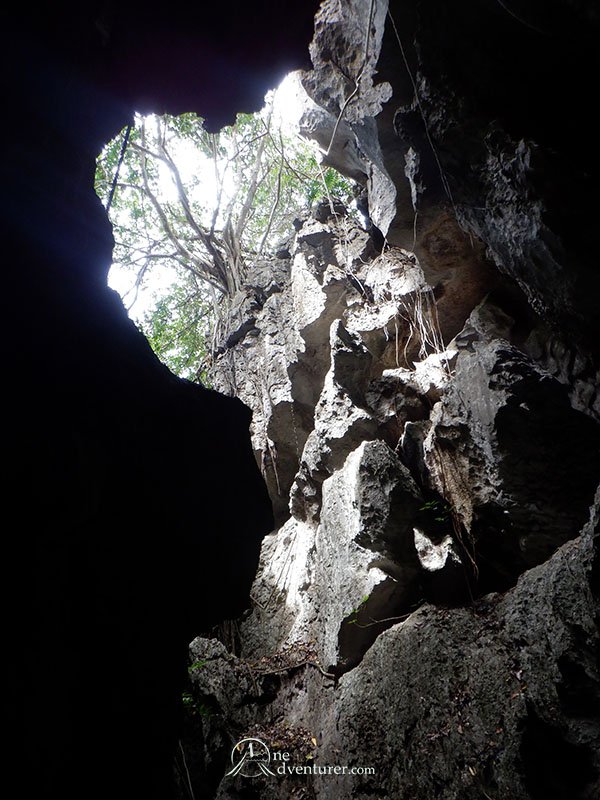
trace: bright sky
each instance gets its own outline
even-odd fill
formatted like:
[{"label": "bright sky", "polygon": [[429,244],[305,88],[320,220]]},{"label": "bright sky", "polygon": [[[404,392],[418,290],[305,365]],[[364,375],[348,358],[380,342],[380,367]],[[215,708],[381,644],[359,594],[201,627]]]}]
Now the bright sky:
[{"label": "bright sky", "polygon": [[[205,157],[190,142],[180,142],[175,151],[175,160],[183,176],[193,174],[198,177],[197,198],[205,203],[216,195],[216,181],[213,161]],[[290,73],[274,91],[274,116],[280,118],[284,132],[294,136],[298,131],[298,125],[307,97],[300,83],[298,73]],[[137,298],[129,311],[129,316],[137,322],[143,319],[144,314],[153,307],[156,301],[177,279],[176,272],[170,268],[154,266],[147,280],[138,293]],[[131,304],[135,295],[134,287],[135,276],[131,271],[114,267],[109,272],[108,285],[115,290],[123,297],[126,308]],[[176,193],[171,174],[166,166],[163,166],[164,179],[161,186],[166,198],[176,200]]]}]

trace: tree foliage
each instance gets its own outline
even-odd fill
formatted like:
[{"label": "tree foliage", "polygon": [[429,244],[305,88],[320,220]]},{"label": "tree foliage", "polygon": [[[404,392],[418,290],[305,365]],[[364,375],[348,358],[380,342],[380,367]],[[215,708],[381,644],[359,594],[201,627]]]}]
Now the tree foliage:
[{"label": "tree foliage", "polygon": [[222,314],[223,300],[231,296],[242,286],[248,262],[267,255],[277,244],[290,235],[292,221],[323,196],[349,203],[353,198],[353,186],[332,169],[321,169],[309,144],[284,132],[274,121],[272,102],[257,115],[239,114],[235,124],[215,135],[205,131],[197,115],[137,117],[121,161],[125,132],[109,143],[99,158],[96,176],[96,192],[106,204],[118,169],[118,177],[110,211],[116,241],[112,268],[130,272],[133,286],[125,299],[131,308],[140,290],[159,271],[171,275],[170,287],[162,292],[152,312],[146,314],[140,326],[159,355],[175,373],[191,378],[199,376],[207,348],[206,341],[215,318]]}]

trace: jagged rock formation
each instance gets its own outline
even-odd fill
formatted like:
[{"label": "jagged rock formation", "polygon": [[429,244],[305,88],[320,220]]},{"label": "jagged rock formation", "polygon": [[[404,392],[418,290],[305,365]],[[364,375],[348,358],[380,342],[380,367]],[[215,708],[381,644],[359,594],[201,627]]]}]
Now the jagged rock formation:
[{"label": "jagged rock formation", "polygon": [[[243,398],[254,411],[252,443],[274,505],[277,527],[264,541],[249,614],[230,627],[227,645],[200,637],[192,644],[191,689],[180,789],[191,776],[198,797],[320,797],[591,799],[598,794],[598,515],[594,489],[598,476],[598,276],[594,266],[597,177],[595,127],[589,124],[591,84],[597,69],[598,10],[588,0],[415,2],[375,0],[326,0],[319,13],[306,87],[314,104],[304,126],[329,152],[326,159],[364,185],[370,232],[322,209],[299,229],[292,258],[253,266],[246,291],[237,297],[216,369],[222,389]],[[112,244],[109,223],[92,190],[95,155],[137,110],[198,111],[215,130],[240,110],[255,108],[278,75],[302,61],[313,20],[310,4],[232,2],[225,7],[175,1],[155,17],[138,1],[92,7],[72,3],[10,8],[3,48],[3,98],[14,124],[3,126],[3,237],[10,343],[9,496],[19,529],[8,534],[10,693],[18,712],[8,721],[23,795],[168,798],[188,640],[243,607],[270,511],[247,441],[248,415],[240,403],[174,380],[157,362],[104,282]],[[289,752],[293,763],[372,768],[374,773],[225,778],[233,743],[247,733]]]},{"label": "jagged rock formation", "polygon": [[[248,326],[236,300],[235,332],[218,358],[213,372],[221,390],[239,395],[254,408],[253,442],[282,525],[265,540],[252,596],[254,611],[239,622],[238,656],[221,654],[194,678],[196,691],[217,714],[205,721],[205,744],[215,796],[228,798],[248,789],[244,778],[220,778],[209,742],[232,740],[250,732],[272,743],[282,736],[278,724],[310,731],[318,743],[317,762],[376,766],[377,777],[310,783],[317,797],[380,796],[449,797],[538,797],[538,735],[552,748],[570,747],[580,770],[581,797],[591,797],[597,768],[594,753],[598,724],[580,720],[567,698],[577,693],[575,671],[597,702],[596,635],[590,581],[598,498],[593,499],[600,471],[600,430],[594,419],[571,406],[567,389],[512,342],[515,320],[489,297],[475,306],[458,335],[444,347],[440,330],[446,322],[414,254],[390,247],[378,255],[368,235],[351,219],[332,213],[325,223],[310,218],[299,231],[291,260],[275,262],[277,280],[261,288],[260,281],[270,275],[263,265],[249,275],[255,294],[267,299],[247,308],[253,324]],[[215,676],[232,671],[256,682],[234,707],[213,687]],[[254,787],[261,797],[288,797],[293,782],[266,779]],[[582,653],[578,648],[572,626],[587,631]],[[194,657],[202,659],[208,645],[197,639]],[[550,783],[569,785],[560,767]]]},{"label": "jagged rock formation", "polygon": [[[205,796],[280,798],[295,793],[322,798],[359,797],[470,798],[490,797],[533,798],[594,797],[597,778],[597,726],[598,712],[596,602],[590,590],[593,555],[592,533],[599,520],[594,514],[579,540],[562,546],[547,563],[523,574],[515,588],[503,595],[489,595],[470,608],[450,609],[428,604],[380,635],[357,667],[335,684],[306,662],[317,663],[311,651],[289,649],[253,664],[235,658],[225,649],[198,639],[192,651],[205,662],[193,679],[215,716],[204,718],[204,744],[213,782],[205,785]],[[225,778],[216,794],[214,788],[229,761],[228,742],[240,730],[273,742],[282,742],[294,765],[319,764],[375,769],[373,775],[300,775],[245,779]],[[299,734],[304,730],[318,742],[307,763]]]},{"label": "jagged rock formation", "polygon": [[[441,798],[594,798],[600,790],[600,674],[598,670],[598,483],[600,476],[597,317],[582,286],[598,287],[583,243],[573,243],[573,213],[560,194],[571,186],[590,225],[590,172],[568,143],[575,122],[556,123],[546,105],[551,83],[564,88],[567,75],[593,64],[587,25],[598,22],[590,5],[557,1],[547,11],[496,4],[391,3],[351,1],[321,4],[311,51],[314,67],[302,80],[312,99],[303,126],[328,152],[325,159],[365,186],[370,225],[366,231],[339,208],[320,207],[298,229],[290,258],[249,270],[249,291],[233,300],[235,314],[212,371],[219,390],[239,396],[253,409],[252,440],[276,513],[277,529],[264,540],[249,613],[241,618],[228,648],[197,638],[192,658],[206,665],[192,673],[191,690],[209,709],[185,742],[193,777],[208,795],[220,798],[346,797]],[[229,775],[231,743],[253,735],[297,765],[348,765],[356,774],[289,773],[251,778]],[[552,50],[563,17],[564,46],[574,61],[565,67]],[[509,40],[517,50],[509,66],[499,57]]]}]

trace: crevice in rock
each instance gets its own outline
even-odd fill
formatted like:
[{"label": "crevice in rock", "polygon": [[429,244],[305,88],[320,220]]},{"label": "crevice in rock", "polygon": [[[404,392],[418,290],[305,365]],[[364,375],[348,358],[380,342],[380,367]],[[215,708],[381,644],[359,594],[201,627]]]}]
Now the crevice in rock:
[{"label": "crevice in rock", "polygon": [[525,728],[522,735],[520,754],[524,776],[524,783],[532,800],[562,800],[567,796],[579,800],[589,800],[592,796],[595,771],[591,754],[587,747],[570,742],[560,730],[541,719],[532,707],[528,707]]}]

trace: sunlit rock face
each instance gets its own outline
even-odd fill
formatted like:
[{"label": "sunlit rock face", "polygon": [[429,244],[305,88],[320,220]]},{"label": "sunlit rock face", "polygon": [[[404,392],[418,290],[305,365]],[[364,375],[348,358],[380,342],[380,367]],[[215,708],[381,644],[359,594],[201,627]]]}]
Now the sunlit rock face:
[{"label": "sunlit rock face", "polygon": [[[254,408],[252,442],[277,514],[277,529],[265,539],[252,592],[253,609],[239,620],[235,650],[191,678],[195,695],[215,699],[216,714],[201,723],[204,754],[194,765],[196,779],[222,800],[242,797],[250,789],[242,777],[224,777],[230,753],[217,754],[208,743],[256,735],[275,748],[285,740],[292,764],[307,764],[302,742],[315,740],[309,762],[375,768],[372,774],[257,779],[256,793],[273,800],[311,791],[314,797],[500,798],[595,797],[600,790],[597,555],[599,450],[597,273],[591,268],[589,231],[594,229],[594,147],[586,121],[590,76],[596,73],[597,14],[590,3],[512,4],[452,4],[364,2],[322,3],[311,51],[314,69],[302,78],[313,104],[305,113],[303,130],[328,152],[324,159],[361,184],[366,226],[326,203],[300,224],[283,274],[272,293],[264,266],[251,281],[266,300],[234,326],[240,331],[251,315],[251,331],[223,348],[213,370],[218,387]],[[246,699],[227,702],[214,684],[215,674],[228,680],[232,670],[255,677]],[[556,120],[556,92],[574,99],[570,113]],[[199,638],[194,653],[212,653],[212,643]]]}]

